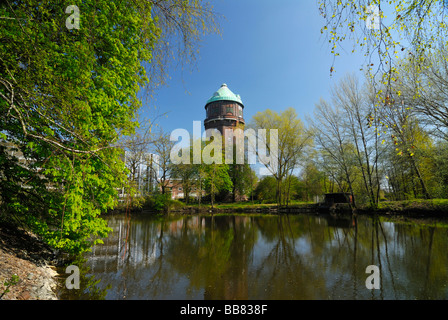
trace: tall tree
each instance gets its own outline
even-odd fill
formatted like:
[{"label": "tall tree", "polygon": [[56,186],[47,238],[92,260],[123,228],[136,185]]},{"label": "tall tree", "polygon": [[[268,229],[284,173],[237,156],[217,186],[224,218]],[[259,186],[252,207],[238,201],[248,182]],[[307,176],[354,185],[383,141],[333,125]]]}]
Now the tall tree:
[{"label": "tall tree", "polygon": [[[125,166],[129,171],[127,185],[123,186],[123,190],[127,190],[122,194],[126,194],[130,197],[137,193],[140,196],[146,193],[153,192],[152,187],[158,175],[158,171],[157,164],[158,160],[155,155],[150,153],[152,147],[155,139],[157,138],[154,129],[157,125],[156,122],[159,116],[155,115],[152,120],[146,119],[139,121],[140,126],[136,129],[134,134],[122,137],[116,146],[123,150]],[[132,191],[129,189],[134,189],[138,186],[139,190]]]},{"label": "tall tree", "polygon": [[[135,127],[134,116],[140,104],[137,95],[138,86],[146,81],[145,73],[140,61],[150,61],[152,49],[156,40],[157,29],[150,16],[142,18],[149,11],[135,13],[138,9],[125,1],[117,4],[106,1],[86,2],[79,4],[83,19],[79,29],[67,29],[66,24],[67,15],[64,10],[68,5],[65,1],[30,1],[8,2],[0,7],[1,25],[1,71],[2,97],[0,105],[6,116],[0,120],[4,139],[14,144],[27,160],[25,165],[30,175],[19,194],[30,193],[43,202],[42,211],[34,210],[33,203],[21,202],[21,207],[15,213],[53,246],[73,251],[82,251],[88,244],[91,235],[104,235],[107,230],[105,222],[97,217],[100,212],[115,206],[116,189],[125,177],[123,163],[120,159],[120,150],[111,147],[121,134],[131,133]],[[18,199],[16,195],[2,200],[2,205],[9,211],[15,211]]]},{"label": "tall tree", "polygon": [[167,188],[169,184],[171,172],[173,167],[171,163],[171,152],[174,146],[174,142],[170,140],[170,134],[166,133],[161,129],[153,143],[153,148],[158,157],[157,156],[156,164],[160,171],[160,179],[159,183],[161,188],[161,192],[163,195],[167,193]]},{"label": "tall tree", "polygon": [[[322,98],[315,108],[314,117],[311,121],[313,128],[316,143],[320,151],[322,156],[329,159],[328,163],[334,163],[333,179],[338,182],[340,191],[344,192],[343,183],[346,182],[348,186],[348,190],[355,200],[354,182],[356,177],[355,168],[356,163],[354,146],[348,133],[348,128],[343,125],[345,117],[339,106],[333,106],[324,100]],[[353,204],[356,206],[356,202]]]},{"label": "tall tree", "polygon": [[243,164],[237,164],[236,161],[232,164],[228,164],[229,170],[229,175],[231,179],[233,187],[232,188],[232,194],[233,202],[240,201],[243,197],[248,195],[252,189],[253,183],[254,172],[251,167],[247,162]]},{"label": "tall tree", "polygon": [[388,140],[392,142],[397,155],[406,158],[417,178],[421,187],[422,192],[425,198],[430,199],[431,197],[424,178],[423,177],[416,155],[419,147],[424,147],[424,144],[420,143],[420,141],[429,139],[426,134],[422,129],[417,118],[414,110],[407,104],[405,99],[401,97],[398,99],[391,98],[387,95],[381,98],[379,104],[383,101],[385,101],[384,105],[380,108],[381,119],[381,124],[383,128],[383,132],[387,133],[391,136]]},{"label": "tall tree", "polygon": [[347,134],[355,148],[356,165],[361,173],[363,185],[365,190],[364,192],[368,197],[371,206],[375,207],[378,203],[380,184],[377,167],[380,150],[379,137],[376,130],[372,129],[371,123],[366,120],[371,118],[373,106],[370,102],[369,95],[369,91],[365,91],[356,77],[352,75],[348,75],[341,79],[339,84],[332,89],[332,95],[334,104],[342,113],[342,125],[346,126]]},{"label": "tall tree", "polygon": [[[0,4],[0,110],[4,116],[0,120],[1,135],[0,166],[1,211],[9,217],[13,216],[29,226],[52,246],[74,252],[82,251],[90,247],[92,236],[104,236],[108,230],[106,222],[98,217],[100,213],[115,206],[117,200],[116,189],[121,187],[126,178],[121,149],[114,147],[121,136],[133,133],[137,123],[135,116],[141,104],[137,94],[140,87],[153,87],[151,72],[147,73],[144,67],[157,62],[155,51],[162,36],[171,35],[174,39],[177,26],[184,31],[182,41],[188,41],[192,50],[203,32],[208,32],[211,23],[209,5],[200,1],[153,1],[139,0],[114,2],[101,0],[93,1],[33,0],[13,1],[8,0]],[[70,5],[76,5],[79,14],[76,18],[75,7]],[[67,7],[72,10],[69,14],[64,13]]]},{"label": "tall tree", "polygon": [[211,199],[211,203],[212,209],[214,206],[215,198],[218,193],[222,191],[232,191],[232,181],[229,175],[229,165],[223,164],[211,163],[213,164],[203,164],[204,181],[205,189],[209,192]]},{"label": "tall tree", "polygon": [[[277,204],[280,205],[286,204],[282,196],[283,180],[297,168],[300,162],[301,158],[312,144],[312,135],[310,131],[306,129],[303,123],[297,116],[297,114],[293,108],[288,108],[280,114],[269,109],[254,115],[250,127],[258,130],[258,142],[265,146],[269,154],[270,162],[264,161],[264,150],[260,150],[260,144],[257,145],[257,151],[258,157],[277,181]],[[260,129],[270,133],[277,129],[277,141],[276,150],[271,149],[271,134],[260,135]]]},{"label": "tall tree", "polygon": [[[200,189],[199,173],[200,165],[193,164],[193,143],[191,143],[190,152],[190,163],[171,164],[170,177],[174,179],[180,179],[184,193],[185,201],[186,204],[189,204],[190,198],[190,194],[193,188]],[[202,195],[202,190],[198,190],[198,200]]]}]

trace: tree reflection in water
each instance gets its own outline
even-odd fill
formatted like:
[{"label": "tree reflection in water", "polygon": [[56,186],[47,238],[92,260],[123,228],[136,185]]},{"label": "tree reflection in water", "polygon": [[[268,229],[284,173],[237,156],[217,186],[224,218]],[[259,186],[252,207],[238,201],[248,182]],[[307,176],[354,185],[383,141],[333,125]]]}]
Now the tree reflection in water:
[{"label": "tree reflection in water", "polygon": [[[103,289],[109,285],[105,299],[444,299],[448,298],[447,279],[447,260],[448,228],[443,224],[434,222],[429,224],[394,222],[374,217],[350,217],[342,219],[330,216],[298,215],[226,215],[204,216],[190,216],[157,218],[132,218],[129,228],[129,236],[126,241],[126,222],[121,216],[113,216],[108,219],[109,225],[115,231],[100,245],[95,246],[92,253],[86,257],[90,275],[102,280],[98,285]],[[365,271],[368,265],[377,265],[380,271],[380,290],[368,290],[364,284],[368,276]]]}]

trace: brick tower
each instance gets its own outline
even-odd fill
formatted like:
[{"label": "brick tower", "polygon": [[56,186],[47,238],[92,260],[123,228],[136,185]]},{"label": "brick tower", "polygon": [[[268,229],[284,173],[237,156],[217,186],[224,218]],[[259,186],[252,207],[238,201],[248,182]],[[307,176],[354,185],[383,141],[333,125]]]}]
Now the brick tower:
[{"label": "brick tower", "polygon": [[213,95],[207,102],[205,106],[206,112],[206,118],[204,121],[205,130],[212,129],[218,129],[225,139],[225,129],[232,129],[239,128],[244,129],[245,122],[243,116],[243,112],[244,106],[239,95],[234,94],[227,86],[226,84],[222,84],[220,88]]}]

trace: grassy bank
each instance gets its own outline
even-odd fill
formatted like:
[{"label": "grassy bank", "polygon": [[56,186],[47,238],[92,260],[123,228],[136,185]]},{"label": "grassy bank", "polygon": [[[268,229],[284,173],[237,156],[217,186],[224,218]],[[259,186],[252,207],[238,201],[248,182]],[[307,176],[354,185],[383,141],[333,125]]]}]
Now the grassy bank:
[{"label": "grassy bank", "polygon": [[448,218],[448,199],[432,199],[428,200],[420,199],[415,200],[395,201],[390,201],[380,202],[378,208],[374,211],[380,214],[397,215],[410,215],[414,216],[418,215],[427,216],[432,216],[444,218]]},{"label": "grassy bank", "polygon": [[[429,200],[417,199],[418,200],[395,201],[388,201],[380,202],[377,208],[372,208],[361,205],[357,213],[362,214],[396,215],[394,216],[429,217],[433,217],[448,218],[448,199],[433,199]],[[249,212],[277,212],[277,204],[273,203],[254,203],[250,202],[230,203],[218,204],[214,206],[213,211],[210,205],[201,205],[201,208],[197,205],[184,206],[175,212],[225,212],[229,213],[233,212],[238,213]],[[306,212],[317,206],[312,202],[293,201],[287,208],[281,206],[280,212],[289,213],[287,212],[295,213]]]},{"label": "grassy bank", "polygon": [[[384,201],[379,203],[378,208],[374,209],[365,206],[361,206],[360,209],[367,211],[375,211],[379,213],[384,212],[395,212],[420,211],[443,212],[448,213],[448,199],[432,199],[428,200],[422,199],[417,199],[415,200],[393,201]],[[213,207],[217,209],[243,209],[266,208],[277,208],[277,203],[260,203],[247,201],[249,202],[228,203],[218,204]],[[314,202],[292,201],[288,206],[293,208],[297,207],[314,205]],[[211,208],[211,206],[203,204],[201,207],[207,208]],[[198,207],[196,203],[195,205],[185,206],[194,208]]]},{"label": "grassy bank", "polygon": [[[243,213],[266,212],[277,212],[278,207],[276,203],[264,203],[248,201],[247,202],[225,203],[219,203],[214,205],[213,207],[209,204],[202,204],[199,206],[198,204],[186,205],[175,210],[171,210],[171,212],[188,213],[188,212],[193,213]],[[314,204],[312,202],[294,201],[287,207],[292,208],[308,208]],[[281,208],[285,208],[283,205]]]},{"label": "grassy bank", "polygon": [[[307,213],[315,213],[318,205],[312,202],[292,201],[287,207],[282,205],[279,209],[276,203],[262,203],[253,201],[230,203],[221,203],[215,204],[212,209],[211,204],[205,203],[200,205],[196,203],[187,205],[177,200],[176,204],[167,206],[160,210],[156,210],[144,207],[135,211],[135,213],[141,212],[143,214],[162,214],[166,213],[183,214],[212,213]],[[370,215],[375,214],[391,216],[428,217],[448,218],[448,199],[434,199],[430,200],[416,199],[418,200],[394,201],[388,201],[380,202],[377,208],[373,208],[366,206],[358,206],[358,213]],[[342,206],[344,212],[351,212],[348,206]]]},{"label": "grassy bank", "polygon": [[[247,202],[231,203],[227,203],[215,205],[215,208],[220,209],[245,209],[264,208],[277,208],[277,204],[275,203],[260,203],[248,201]],[[313,204],[313,202],[293,201],[289,204],[290,207],[299,206],[303,206]]]}]

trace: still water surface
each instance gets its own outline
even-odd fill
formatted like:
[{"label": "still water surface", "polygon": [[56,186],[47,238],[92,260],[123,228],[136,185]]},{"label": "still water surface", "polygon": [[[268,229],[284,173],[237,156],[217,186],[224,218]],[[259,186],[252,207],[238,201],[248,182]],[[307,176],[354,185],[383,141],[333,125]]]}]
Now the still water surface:
[{"label": "still water surface", "polygon": [[[61,299],[93,298],[118,299],[352,299],[448,299],[448,226],[440,223],[421,224],[386,221],[382,219],[366,217],[335,219],[330,216],[298,215],[235,215],[199,216],[155,218],[112,216],[107,218],[109,226],[114,230],[102,245],[96,245],[86,257],[80,289],[61,292]],[[380,290],[370,290],[366,288],[366,267],[374,264],[380,269]],[[86,287],[96,282],[96,287],[90,286],[88,296]]]}]

